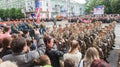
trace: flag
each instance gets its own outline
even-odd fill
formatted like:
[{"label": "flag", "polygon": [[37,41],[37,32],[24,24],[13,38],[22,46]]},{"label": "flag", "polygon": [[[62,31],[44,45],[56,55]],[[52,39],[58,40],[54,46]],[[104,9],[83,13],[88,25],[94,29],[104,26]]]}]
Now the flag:
[{"label": "flag", "polygon": [[35,0],[35,18],[37,19],[36,23],[39,24],[40,20],[40,9],[41,11],[40,5],[40,1],[39,0]]},{"label": "flag", "polygon": [[40,4],[39,0],[35,0],[35,12],[36,12],[35,16],[36,18],[40,17]]}]

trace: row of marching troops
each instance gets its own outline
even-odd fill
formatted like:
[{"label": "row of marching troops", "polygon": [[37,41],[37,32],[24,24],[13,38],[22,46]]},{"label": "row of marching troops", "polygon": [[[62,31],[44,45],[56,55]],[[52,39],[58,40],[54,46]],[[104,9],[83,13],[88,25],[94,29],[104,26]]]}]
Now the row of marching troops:
[{"label": "row of marching troops", "polygon": [[91,23],[77,23],[65,24],[67,25],[63,28],[60,24],[59,27],[53,26],[53,28],[51,32],[50,28],[46,28],[46,33],[45,31],[44,36],[50,36],[54,38],[56,44],[58,49],[64,52],[67,52],[69,48],[69,42],[70,44],[72,40],[77,40],[79,43],[80,47],[79,51],[80,50],[83,55],[83,57],[86,51],[89,47],[94,47],[98,49],[101,59],[102,59],[106,60],[107,56],[108,58],[109,52],[112,48],[113,47],[114,47],[115,38],[114,27],[115,29],[115,24],[116,22],[109,23],[109,24],[103,27],[103,25],[101,21],[97,21],[99,22]]},{"label": "row of marching troops", "polygon": [[[54,42],[56,43],[58,50],[65,52],[67,52],[69,48],[69,44],[71,43],[71,40],[77,40],[79,43],[80,47],[79,51],[80,50],[83,55],[83,57],[86,51],[89,47],[94,47],[98,49],[100,56],[102,59],[106,59],[107,55],[108,57],[108,52],[111,50],[114,45],[115,39],[115,35],[114,31],[115,25],[116,22],[109,23],[109,24],[103,27],[102,22],[100,21],[98,21],[94,23],[76,23],[66,24],[66,26],[64,27],[61,25],[60,24],[57,28],[57,26],[53,26],[52,28],[46,27],[46,30],[43,32],[40,31],[40,34],[41,32],[44,36],[49,36],[53,37],[55,41]],[[39,28],[39,29],[44,27],[45,25],[42,21],[41,25],[36,24],[35,21],[31,20],[26,20],[28,21],[15,22],[17,21],[10,23],[6,24],[11,26],[12,35],[14,33],[19,33],[19,31],[23,31],[24,33],[24,30],[28,30],[31,37],[34,37],[34,30]]]},{"label": "row of marching troops", "polygon": [[[34,30],[38,28],[42,29],[43,28],[45,27],[44,21],[43,20],[40,26],[37,22],[36,24],[37,20],[33,20],[27,19],[29,20],[18,20],[20,21],[13,20],[15,21],[1,22],[0,25],[0,29],[3,29],[4,25],[5,27],[6,25],[11,27],[11,34],[15,34],[13,33],[17,34],[21,33],[19,32],[29,31],[30,37],[34,37],[35,35]],[[40,33],[42,33],[41,30]],[[44,31],[45,31],[45,30],[44,29]]]}]

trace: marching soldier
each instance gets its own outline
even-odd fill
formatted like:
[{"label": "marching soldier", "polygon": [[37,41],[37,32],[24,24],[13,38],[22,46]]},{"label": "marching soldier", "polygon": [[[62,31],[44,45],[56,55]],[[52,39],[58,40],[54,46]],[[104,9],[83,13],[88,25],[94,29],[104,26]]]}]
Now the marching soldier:
[{"label": "marching soldier", "polygon": [[43,34],[46,35],[50,36],[51,33],[50,28],[51,27],[46,27],[46,32]]},{"label": "marching soldier", "polygon": [[35,35],[34,31],[34,27],[32,23],[34,22],[32,20],[28,20],[28,24],[30,36],[33,38]]},{"label": "marching soldier", "polygon": [[84,40],[88,49],[90,47],[92,46],[91,37],[90,39],[91,32],[89,26],[86,26],[84,30],[85,35]]},{"label": "marching soldier", "polygon": [[53,36],[51,37],[56,38],[57,34],[57,30],[56,26],[53,26],[53,28],[50,34],[50,36]]},{"label": "marching soldier", "polygon": [[92,46],[96,48],[99,52],[101,58],[104,59],[103,49],[101,48],[103,48],[103,44],[102,40],[103,32],[101,29],[99,32],[98,30],[98,35],[93,42],[93,45]]},{"label": "marching soldier", "polygon": [[79,29],[78,37],[78,41],[80,45],[81,48],[82,46],[81,51],[83,55],[84,55],[86,51],[87,47],[86,49],[86,44],[84,40],[85,35],[83,31],[83,28],[81,26]]}]

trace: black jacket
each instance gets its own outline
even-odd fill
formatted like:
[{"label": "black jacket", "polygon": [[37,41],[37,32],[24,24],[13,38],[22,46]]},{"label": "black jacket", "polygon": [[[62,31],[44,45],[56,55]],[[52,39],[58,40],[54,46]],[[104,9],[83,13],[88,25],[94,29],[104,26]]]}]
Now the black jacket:
[{"label": "black jacket", "polygon": [[46,50],[46,53],[50,59],[51,63],[53,67],[60,67],[59,58],[63,56],[63,52],[56,50],[58,49],[53,48],[49,50]]}]

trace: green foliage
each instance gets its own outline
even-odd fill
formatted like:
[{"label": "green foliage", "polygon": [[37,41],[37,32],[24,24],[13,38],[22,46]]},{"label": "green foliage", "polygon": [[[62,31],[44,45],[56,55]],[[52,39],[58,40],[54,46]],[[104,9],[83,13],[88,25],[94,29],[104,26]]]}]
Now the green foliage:
[{"label": "green foliage", "polygon": [[21,9],[18,9],[13,8],[9,9],[0,9],[0,18],[2,18],[4,20],[8,19],[6,18],[15,19],[19,19],[24,18],[24,14],[21,13]]},{"label": "green foliage", "polygon": [[0,17],[3,18],[3,15],[4,9],[1,9],[0,12]]},{"label": "green foliage", "polygon": [[105,7],[105,12],[106,14],[110,14],[114,13],[115,14],[119,14],[120,12],[120,0],[86,0],[86,2],[85,6],[86,4],[85,8],[86,6],[85,11],[86,13],[90,13],[91,9],[92,11],[95,6],[104,5]]},{"label": "green foliage", "polygon": [[114,9],[111,9],[112,13],[116,14],[120,14],[120,0],[112,0],[111,3],[111,7]]}]

